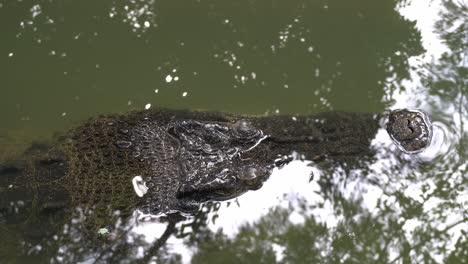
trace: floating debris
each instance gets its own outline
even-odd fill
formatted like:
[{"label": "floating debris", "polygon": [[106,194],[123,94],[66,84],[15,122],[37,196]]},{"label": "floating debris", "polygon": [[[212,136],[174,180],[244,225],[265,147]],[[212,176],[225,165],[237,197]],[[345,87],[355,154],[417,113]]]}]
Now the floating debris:
[{"label": "floating debris", "polygon": [[97,233],[99,234],[97,235],[104,236],[108,236],[111,232],[111,228],[107,226],[106,227],[100,228]]},{"label": "floating debris", "polygon": [[145,182],[143,180],[141,176],[136,176],[132,179],[132,183],[134,188],[135,193],[140,197],[142,197],[147,193],[148,189]]}]

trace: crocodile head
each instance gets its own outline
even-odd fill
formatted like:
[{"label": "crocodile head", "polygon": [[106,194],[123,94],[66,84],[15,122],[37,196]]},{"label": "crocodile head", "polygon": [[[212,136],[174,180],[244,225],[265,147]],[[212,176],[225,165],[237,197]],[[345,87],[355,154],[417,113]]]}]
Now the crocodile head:
[{"label": "crocodile head", "polygon": [[267,166],[268,161],[258,159],[254,153],[259,142],[266,138],[261,130],[254,127],[246,120],[238,120],[234,122],[207,122],[191,120],[178,120],[165,127],[151,121],[144,122],[129,132],[131,140],[130,147],[131,155],[140,157],[149,164],[149,169],[141,176],[147,190],[142,196],[142,205],[139,209],[146,213],[155,214],[174,211],[192,213],[199,208],[200,203],[213,200],[217,201],[230,199],[238,196],[247,191],[259,189],[271,173],[272,166]]}]

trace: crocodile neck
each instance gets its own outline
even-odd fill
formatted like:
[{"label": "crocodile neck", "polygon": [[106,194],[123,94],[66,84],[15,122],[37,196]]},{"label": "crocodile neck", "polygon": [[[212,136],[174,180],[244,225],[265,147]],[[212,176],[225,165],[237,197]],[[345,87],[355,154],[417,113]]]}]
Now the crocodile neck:
[{"label": "crocodile neck", "polygon": [[303,158],[310,160],[315,160],[329,157],[337,160],[346,157],[367,155],[371,153],[370,144],[376,133],[379,127],[379,119],[378,115],[363,113],[328,112],[310,116],[287,116],[265,117],[257,118],[250,120],[255,126],[262,130],[267,137],[258,147],[268,153],[269,159],[286,155],[296,152],[302,155]]}]

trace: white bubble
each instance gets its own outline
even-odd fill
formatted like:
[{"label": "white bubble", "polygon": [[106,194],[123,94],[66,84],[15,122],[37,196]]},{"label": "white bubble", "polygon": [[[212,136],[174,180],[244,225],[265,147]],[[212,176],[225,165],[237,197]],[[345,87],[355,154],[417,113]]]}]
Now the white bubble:
[{"label": "white bubble", "polygon": [[176,75],[174,78],[174,81],[178,81],[179,79],[178,75],[177,77]]},{"label": "white bubble", "polygon": [[170,75],[168,75],[165,77],[165,81],[168,83],[170,83],[173,79],[174,78]]},{"label": "white bubble", "polygon": [[151,104],[149,103],[145,105],[145,110],[147,110],[151,108]]},{"label": "white bubble", "polygon": [[65,112],[64,112],[60,115],[65,116],[68,114]]},{"label": "white bubble", "polygon": [[159,92],[159,89],[155,89],[154,92],[157,93]]},{"label": "white bubble", "polygon": [[183,92],[182,95],[184,97],[185,97],[189,94],[187,92]]},{"label": "white bubble", "polygon": [[10,57],[11,57],[15,54],[12,52],[11,52],[7,55]]},{"label": "white bubble", "polygon": [[144,27],[147,28],[151,27],[150,26],[150,22],[146,21],[144,23]]}]

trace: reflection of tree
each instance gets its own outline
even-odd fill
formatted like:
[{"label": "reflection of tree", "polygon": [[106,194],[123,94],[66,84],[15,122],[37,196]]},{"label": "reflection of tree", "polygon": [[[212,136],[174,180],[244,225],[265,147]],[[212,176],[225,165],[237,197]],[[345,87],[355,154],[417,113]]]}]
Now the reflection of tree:
[{"label": "reflection of tree", "polygon": [[[287,100],[295,102],[288,111],[305,111],[304,106],[323,103],[312,110],[347,107],[352,110],[380,111],[383,107],[381,100],[388,78],[401,79],[407,77],[407,58],[421,51],[419,35],[413,24],[403,19],[395,10],[395,0],[318,1],[223,1],[134,1],[127,3],[129,10],[114,1],[69,1],[57,3],[48,1],[41,2],[42,13],[30,25],[27,21],[19,39],[1,41],[5,46],[18,44],[18,60],[22,72],[29,72],[29,79],[20,74],[10,74],[5,84],[17,87],[27,87],[31,78],[47,95],[64,92],[63,86],[80,92],[83,87],[94,87],[92,93],[86,94],[88,100],[107,101],[110,94],[126,91],[133,97],[134,92],[126,87],[146,88],[168,85],[163,78],[175,68],[185,74],[177,85],[194,89],[193,99],[197,107],[244,111],[263,111],[267,106],[284,104]],[[148,251],[143,262],[155,255],[159,262],[179,262],[180,258],[171,256],[164,243],[173,232],[180,238],[187,234],[181,227],[191,227],[192,231],[188,239],[190,245],[199,247],[193,261],[272,262],[276,260],[273,244],[286,248],[283,261],[336,262],[343,259],[353,263],[366,260],[390,261],[389,248],[400,254],[402,259],[408,260],[410,251],[422,252],[424,243],[416,248],[410,245],[401,232],[401,223],[389,204],[383,204],[381,214],[376,216],[343,198],[332,181],[324,180],[324,196],[333,199],[336,213],[345,219],[332,231],[304,211],[304,225],[294,225],[288,221],[289,210],[276,209],[256,224],[242,228],[236,238],[230,239],[220,232],[213,234],[205,228],[207,217],[212,217],[212,210],[202,211],[190,222],[177,228],[169,221],[166,232],[151,246],[140,236],[126,237],[128,226],[113,226],[117,238],[108,240],[84,237],[80,233],[85,231],[78,227],[56,238],[48,237],[41,245],[45,252],[40,257],[17,244],[11,245],[19,255],[30,255],[26,260],[65,262],[71,263],[88,259],[97,259],[102,262],[136,261],[139,246]],[[13,33],[21,22],[13,13],[0,17],[1,25]],[[392,193],[408,214],[421,207],[399,193]],[[22,9],[22,18],[31,15],[28,1],[5,4],[4,10]],[[225,108],[225,99],[243,101],[236,109]],[[18,242],[16,235],[0,226],[0,233]],[[158,97],[163,101],[173,98],[175,89]],[[142,8],[145,13],[135,21],[131,12]],[[257,108],[259,97],[268,104]],[[428,241],[423,237],[426,229],[420,229],[421,242]],[[328,170],[330,175],[339,167],[331,166]],[[351,93],[360,100],[348,101]],[[464,252],[456,250],[453,254],[453,259]],[[152,26],[143,30],[146,19]],[[32,48],[30,41],[43,43]],[[0,69],[6,70],[10,68],[0,62]],[[57,72],[70,74],[55,78]],[[350,170],[344,169],[342,175],[349,175]],[[0,254],[8,254],[4,249],[2,244]],[[233,86],[251,89],[228,89]],[[329,103],[317,100],[324,97]],[[333,191],[325,192],[326,187]],[[56,54],[50,55],[52,49]]]},{"label": "reflection of tree", "polygon": [[[188,106],[175,100],[181,94],[180,88],[193,90],[190,94],[193,106],[228,111],[263,113],[267,108],[280,107],[283,112],[314,112],[333,109],[380,112],[384,106],[381,100],[390,78],[397,82],[408,76],[408,58],[421,52],[420,37],[413,23],[402,18],[395,9],[397,0],[384,0],[377,2],[371,0],[285,1],[270,0],[250,1],[183,1],[177,0],[155,1],[81,1],[59,2],[39,1],[41,13],[32,19],[30,2],[15,2],[2,7],[6,15],[1,21],[7,32],[15,32],[19,24],[25,24],[18,39],[1,40],[8,45],[17,44],[17,57],[29,56],[28,63],[21,63],[21,70],[27,72],[45,92],[64,93],[70,88],[81,93],[85,87],[95,87],[87,94],[79,94],[85,100],[105,100],[110,94],[122,100],[136,97],[135,88],[147,99],[154,91],[146,87],[162,88],[156,100],[166,106]],[[163,89],[174,84],[166,83],[165,78],[175,68],[182,78],[174,86],[179,89]],[[28,81],[11,74],[6,83],[20,87],[28,87]],[[55,73],[64,71],[69,74],[57,77]],[[39,41],[40,45],[32,49],[31,44]],[[0,69],[12,69],[7,65],[0,65]],[[212,96],[222,94],[214,100]],[[50,55],[52,49],[56,54]]]},{"label": "reflection of tree", "polygon": [[[443,54],[439,61],[425,66],[422,81],[429,90],[430,96],[429,101],[434,101],[434,113],[451,127],[455,127],[456,141],[449,143],[455,146],[454,150],[431,163],[418,162],[386,150],[380,150],[379,158],[389,163],[376,176],[372,169],[360,171],[358,178],[353,178],[353,172],[335,164],[321,166],[327,177],[319,181],[325,198],[333,202],[334,215],[341,218],[336,227],[330,227],[325,223],[319,221],[313,215],[316,208],[306,204],[287,209],[277,208],[255,223],[244,225],[234,237],[229,237],[220,230],[215,233],[205,230],[199,238],[189,243],[197,249],[192,261],[196,263],[215,262],[220,257],[226,262],[266,263],[277,262],[290,263],[465,263],[468,258],[468,235],[465,230],[468,219],[466,208],[466,188],[468,171],[466,161],[468,157],[466,151],[467,135],[464,127],[468,114],[466,94],[468,36],[467,38],[468,12],[467,6],[461,2],[444,1],[444,9],[436,26],[436,31],[451,50]],[[344,198],[336,184],[342,180],[355,181],[369,181],[384,192],[372,212],[362,207],[363,201],[359,199],[353,200]],[[304,222],[300,224],[294,224],[289,221],[290,214],[299,212],[303,216]],[[442,106],[454,107],[457,120],[445,119],[447,109],[438,109]],[[421,193],[414,196],[413,189]]]},{"label": "reflection of tree", "polygon": [[[391,208],[384,209],[377,214],[368,211],[360,207],[361,201],[348,201],[341,202],[347,204],[348,208],[342,211],[341,218],[336,227],[327,226],[326,222],[319,222],[313,214],[313,208],[302,200],[297,207],[272,209],[268,214],[253,224],[245,224],[232,239],[219,230],[215,233],[205,230],[198,235],[196,240],[189,241],[189,246],[196,246],[196,252],[192,259],[192,263],[250,263],[401,263],[432,263],[432,253],[426,246],[431,244],[434,239],[449,239],[447,235],[451,229],[462,222],[458,222],[432,233],[428,232],[420,232],[426,235],[413,243],[405,233],[400,217],[392,212]],[[455,246],[455,250],[446,258],[455,261],[446,263],[460,263],[466,255],[466,240],[460,239]],[[290,222],[289,218],[292,212],[299,213],[305,220],[299,224]],[[446,248],[440,245],[438,253],[442,253]]]},{"label": "reflection of tree", "polygon": [[[447,246],[447,240],[455,244],[455,249],[447,258],[446,263],[465,263],[468,258],[468,236],[466,232],[466,226],[468,219],[466,208],[466,202],[463,202],[464,190],[466,188],[468,171],[466,161],[468,157],[467,149],[468,135],[465,130],[468,113],[467,85],[468,71],[468,6],[462,1],[442,1],[443,7],[440,13],[440,18],[435,25],[435,31],[446,45],[449,50],[443,53],[437,61],[425,65],[420,75],[422,84],[427,87],[430,95],[428,100],[435,114],[449,129],[454,134],[445,139],[454,147],[443,158],[430,166],[425,176],[431,179],[436,188],[430,188],[430,185],[424,185],[424,201],[437,200],[437,207],[431,210],[431,214],[425,213],[418,217],[424,221],[423,225],[415,230],[416,245],[422,253],[424,249],[430,252],[443,252]],[[455,241],[447,230],[461,224],[465,225],[465,230],[461,230],[461,236]],[[427,243],[428,236],[433,238],[432,244]],[[459,217],[454,219],[454,215]]]},{"label": "reflection of tree", "polygon": [[[326,223],[320,222],[308,211],[309,206],[302,201],[298,207],[294,209],[275,208],[257,222],[251,225],[248,224],[239,229],[239,233],[232,239],[224,235],[221,230],[216,233],[207,233],[195,242],[198,249],[192,260],[195,263],[214,263],[216,259],[223,258],[223,263],[233,263],[241,261],[245,263],[338,263],[342,261],[351,263],[374,260],[379,263],[384,263],[388,261],[385,242],[396,235],[391,222],[382,222],[375,218],[368,212],[356,207],[356,204],[348,203],[348,207],[354,207],[355,211],[348,215],[344,216],[345,220],[340,222],[336,228],[328,227]],[[289,217],[293,210],[299,210],[304,222],[300,224],[294,224],[289,221]],[[301,207],[307,209],[301,211]]]},{"label": "reflection of tree", "polygon": [[[444,109],[440,109],[439,106],[442,102],[456,108],[455,112],[459,114],[459,120],[452,120],[460,122],[459,129],[461,129],[459,137],[462,138],[466,136],[466,132],[463,131],[464,123],[468,115],[468,87],[467,85],[468,73],[468,6],[463,1],[443,1],[444,9],[440,14],[441,18],[436,24],[436,31],[449,49],[449,52],[444,52],[437,63],[425,65],[425,70],[421,75],[423,85],[429,88],[429,93],[441,101],[434,101],[433,108],[444,113]],[[464,144],[459,144],[459,148],[463,148]]]},{"label": "reflection of tree", "polygon": [[[160,2],[155,8],[160,10],[160,23],[176,27],[162,27],[149,38],[159,49],[168,51],[163,59],[173,63],[184,63],[184,70],[200,72],[196,78],[191,77],[187,82],[197,87],[199,93],[217,92],[221,88],[226,95],[244,102],[246,107],[260,104],[256,98],[261,97],[267,104],[284,105],[285,100],[294,101],[296,106],[286,105],[294,111],[306,111],[305,106],[317,104],[315,111],[333,108],[345,108],[355,110],[378,111],[382,109],[381,98],[386,87],[385,80],[391,77],[398,81],[408,76],[407,58],[421,52],[418,33],[413,23],[404,20],[395,10],[395,1],[391,0],[376,3],[372,1],[308,1],[290,2],[263,0],[238,2],[201,1],[190,5],[193,9],[182,8],[186,2],[176,4],[172,1]],[[231,87],[249,87],[248,96],[239,90],[225,89]],[[348,101],[350,93],[363,100]],[[185,20],[193,23],[179,23],[183,14]],[[178,9],[178,15],[165,11]],[[184,47],[196,47],[196,52]],[[203,77],[211,72],[209,80]],[[328,101],[318,101],[321,96]],[[180,42],[184,43],[183,47],[178,46]],[[205,65],[200,67],[200,61]]]}]

